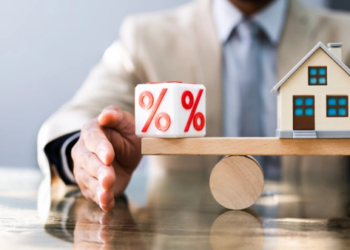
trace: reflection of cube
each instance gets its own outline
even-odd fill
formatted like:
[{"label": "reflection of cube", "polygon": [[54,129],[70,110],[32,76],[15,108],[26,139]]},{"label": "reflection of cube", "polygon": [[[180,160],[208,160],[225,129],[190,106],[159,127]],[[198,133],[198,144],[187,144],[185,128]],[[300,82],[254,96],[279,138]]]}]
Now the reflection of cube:
[{"label": "reflection of cube", "polygon": [[178,82],[167,82],[163,83],[157,83],[139,84],[135,90],[135,113],[136,135],[143,137],[164,137],[168,138],[185,137],[200,137],[205,136],[206,130],[205,119],[205,86],[197,84],[189,84]]}]

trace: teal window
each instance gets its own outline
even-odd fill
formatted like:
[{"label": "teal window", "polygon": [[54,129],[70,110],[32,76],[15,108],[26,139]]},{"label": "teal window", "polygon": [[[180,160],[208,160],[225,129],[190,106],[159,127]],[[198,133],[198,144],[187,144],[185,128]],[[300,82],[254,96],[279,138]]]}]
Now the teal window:
[{"label": "teal window", "polygon": [[306,108],[305,111],[305,115],[308,116],[313,116],[313,108]]},{"label": "teal window", "polygon": [[336,104],[336,97],[328,97],[328,101],[327,102],[329,106],[335,106]]},{"label": "teal window", "polygon": [[295,111],[295,115],[298,116],[302,116],[303,114],[303,109],[301,108],[296,108]]},{"label": "teal window", "polygon": [[338,98],[338,105],[343,106],[347,104],[347,99],[345,98]]},{"label": "teal window", "polygon": [[293,100],[294,105],[293,106],[294,114],[295,118],[296,116],[301,117],[301,116],[305,117],[310,116],[314,116],[315,101],[313,96],[293,96]]},{"label": "teal window", "polygon": [[312,85],[327,85],[327,67],[325,66],[320,66],[322,67],[316,66],[310,66],[309,69],[308,79],[309,83],[307,84]]},{"label": "teal window", "polygon": [[339,108],[338,111],[338,115],[341,116],[346,116],[346,108]]},{"label": "teal window", "polygon": [[326,68],[319,68],[319,75],[326,75]]},{"label": "teal window", "polygon": [[327,117],[348,117],[348,96],[327,96]]},{"label": "teal window", "polygon": [[309,97],[305,98],[305,105],[308,106],[312,106],[313,104],[313,100],[314,102],[313,98]]},{"label": "teal window", "polygon": [[317,69],[315,68],[310,68],[309,71],[310,75],[317,75]]},{"label": "teal window", "polygon": [[336,109],[334,108],[328,108],[328,116],[335,116],[336,114]]},{"label": "teal window", "polygon": [[326,78],[325,77],[321,77],[318,79],[318,83],[321,85],[322,84],[326,84]]},{"label": "teal window", "polygon": [[311,79],[310,77],[310,84],[314,85],[317,84],[317,78],[316,77],[312,77]]},{"label": "teal window", "polygon": [[302,106],[303,104],[303,98],[295,98],[295,105],[298,106]]}]

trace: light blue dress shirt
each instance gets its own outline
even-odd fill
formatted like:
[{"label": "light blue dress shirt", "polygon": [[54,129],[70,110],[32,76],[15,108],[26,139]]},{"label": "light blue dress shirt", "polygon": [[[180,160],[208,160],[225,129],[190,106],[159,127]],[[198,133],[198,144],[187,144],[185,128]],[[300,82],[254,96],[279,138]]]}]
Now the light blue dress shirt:
[{"label": "light blue dress shirt", "polygon": [[[223,127],[224,135],[231,137],[240,136],[240,127],[245,125],[240,123],[241,112],[244,111],[244,103],[250,100],[241,100],[239,93],[239,86],[237,86],[237,79],[243,74],[254,74],[254,72],[242,72],[241,66],[238,62],[245,59],[243,52],[247,50],[245,47],[248,43],[238,37],[233,31],[245,16],[228,0],[213,0],[212,7],[214,20],[218,36],[222,44],[223,58],[223,67],[222,78],[223,82],[224,116]],[[261,89],[262,111],[261,120],[262,136],[275,136],[277,124],[277,106],[276,93],[271,93],[270,91],[277,81],[277,49],[285,21],[285,17],[288,4],[287,0],[276,0],[261,11],[250,18],[262,29],[268,39],[260,42],[261,53],[260,58],[262,67],[260,87]]]}]

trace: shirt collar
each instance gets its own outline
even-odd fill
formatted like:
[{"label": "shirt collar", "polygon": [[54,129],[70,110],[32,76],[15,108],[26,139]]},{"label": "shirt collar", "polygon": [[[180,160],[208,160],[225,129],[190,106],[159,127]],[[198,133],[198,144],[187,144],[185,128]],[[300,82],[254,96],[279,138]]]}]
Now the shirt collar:
[{"label": "shirt collar", "polygon": [[[288,5],[287,0],[275,0],[265,8],[258,13],[253,16],[252,20],[256,21],[265,32],[267,36],[268,36],[272,43],[277,44],[279,41],[282,31],[285,19],[286,10]],[[214,19],[215,24],[217,32],[219,38],[222,43],[226,42],[230,35],[232,30],[236,27],[243,18],[243,14],[232,4],[227,0],[213,0],[213,4],[212,8]]]}]

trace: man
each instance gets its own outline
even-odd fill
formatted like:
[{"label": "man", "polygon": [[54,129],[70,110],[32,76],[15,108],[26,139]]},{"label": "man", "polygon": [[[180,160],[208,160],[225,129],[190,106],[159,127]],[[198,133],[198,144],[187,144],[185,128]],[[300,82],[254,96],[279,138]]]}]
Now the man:
[{"label": "man", "polygon": [[[87,80],[74,98],[45,122],[40,131],[38,139],[39,165],[46,174],[51,170],[52,177],[59,175],[66,184],[78,184],[84,196],[95,201],[103,210],[108,211],[114,206],[114,197],[122,194],[141,158],[140,149],[140,139],[135,136],[133,112],[134,88],[137,84],[152,81],[180,80],[184,82],[197,82],[205,85],[207,89],[207,130],[207,136],[273,136],[276,128],[276,102],[274,94],[268,92],[277,81],[296,65],[319,40],[325,43],[339,41],[346,43],[349,39],[347,35],[347,24],[350,20],[348,16],[320,10],[308,9],[298,1],[278,0],[247,1],[241,0],[198,0],[173,10],[154,15],[143,15],[127,18],[121,28],[120,40],[107,49],[101,61],[92,71]],[[151,157],[152,164],[168,169],[182,167],[213,167],[217,161],[216,157],[173,157]],[[343,59],[345,63],[349,63],[349,46],[344,46]],[[308,162],[308,158],[298,158],[300,164]],[[343,164],[343,158],[330,164]],[[274,165],[274,161],[270,159],[268,164]]]}]

